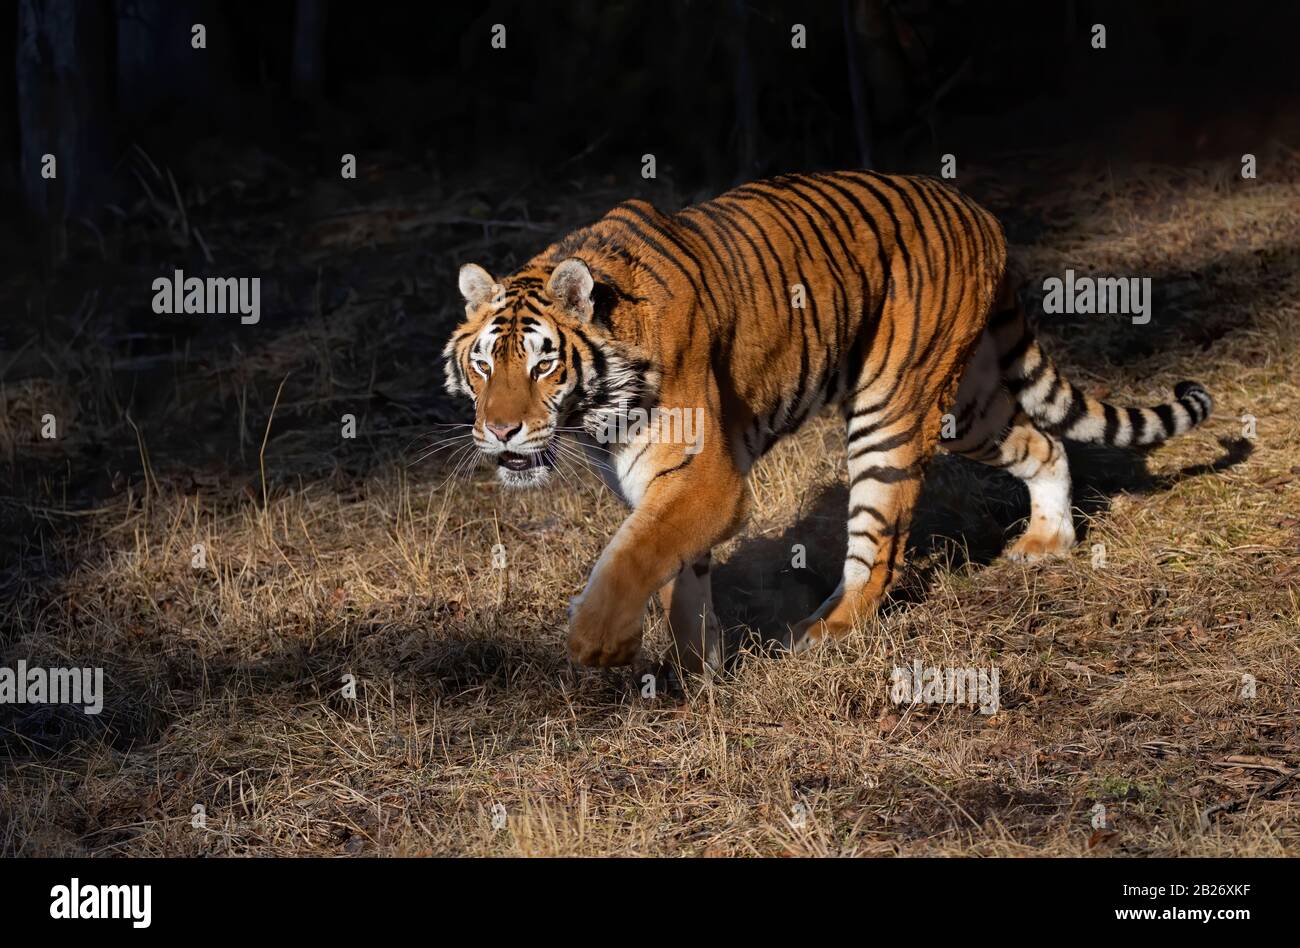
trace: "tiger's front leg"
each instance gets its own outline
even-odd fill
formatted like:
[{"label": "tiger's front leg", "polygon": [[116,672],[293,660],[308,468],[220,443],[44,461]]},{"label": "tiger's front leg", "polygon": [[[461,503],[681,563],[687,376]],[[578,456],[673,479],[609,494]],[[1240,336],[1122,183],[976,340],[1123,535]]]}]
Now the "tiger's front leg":
[{"label": "tiger's front leg", "polygon": [[641,644],[643,615],[650,596],[741,526],[747,508],[745,481],[724,446],[717,427],[712,425],[695,454],[676,444],[652,444],[645,448],[623,477],[640,488],[635,507],[598,559],[583,592],[571,603],[568,642],[570,658],[580,664],[606,667],[632,664]]}]

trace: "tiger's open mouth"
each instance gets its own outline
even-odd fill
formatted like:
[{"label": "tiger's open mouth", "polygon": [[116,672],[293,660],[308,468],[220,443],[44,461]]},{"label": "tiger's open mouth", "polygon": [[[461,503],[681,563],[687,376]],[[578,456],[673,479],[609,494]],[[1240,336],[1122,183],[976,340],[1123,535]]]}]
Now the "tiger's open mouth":
[{"label": "tiger's open mouth", "polygon": [[496,455],[497,471],[499,480],[508,487],[517,488],[538,487],[548,482],[554,469],[555,457],[552,449],[549,445],[540,450],[529,452],[502,451]]},{"label": "tiger's open mouth", "polygon": [[551,460],[548,452],[544,450],[528,453],[502,452],[497,455],[497,462],[498,466],[514,472],[521,472],[540,467],[552,467]]}]

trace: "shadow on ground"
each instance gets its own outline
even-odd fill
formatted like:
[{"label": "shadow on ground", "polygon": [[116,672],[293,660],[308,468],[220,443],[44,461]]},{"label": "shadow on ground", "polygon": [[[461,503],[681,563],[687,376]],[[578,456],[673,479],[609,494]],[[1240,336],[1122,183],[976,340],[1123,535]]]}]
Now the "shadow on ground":
[{"label": "shadow on ground", "polygon": [[[713,574],[715,609],[735,644],[752,638],[761,643],[781,636],[789,626],[810,615],[837,586],[847,546],[848,485],[839,482],[824,486],[796,522],[778,536],[745,538]],[[924,598],[938,571],[989,565],[1021,530],[1029,513],[1027,490],[1017,478],[965,459],[943,453],[935,459],[926,478],[908,542],[908,570],[891,595],[889,608]],[[1089,519],[1105,511],[1116,493],[1163,493],[1180,480],[1219,472],[1243,463],[1252,451],[1248,439],[1219,439],[1223,452],[1216,460],[1185,467],[1171,476],[1151,473],[1145,452],[1067,443],[1073,482],[1073,502],[1079,542],[1085,541]]]}]

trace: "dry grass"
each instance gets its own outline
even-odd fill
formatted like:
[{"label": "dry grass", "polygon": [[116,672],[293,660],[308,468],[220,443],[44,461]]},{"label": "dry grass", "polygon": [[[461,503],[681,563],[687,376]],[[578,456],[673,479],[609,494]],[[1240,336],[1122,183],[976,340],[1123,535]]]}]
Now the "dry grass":
[{"label": "dry grass", "polygon": [[[1238,182],[1216,172],[1149,169],[1126,180],[1072,178],[1041,200],[1038,238],[1012,251],[1027,274],[1077,269],[1157,277],[1157,317],[1145,328],[1096,317],[1046,324],[1051,350],[1080,381],[1108,387],[1117,402],[1163,401],[1175,380],[1197,377],[1217,396],[1217,415],[1201,430],[1144,458],[1120,452],[1075,451],[1076,500],[1086,531],[1072,558],[1030,567],[994,558],[1027,509],[1022,490],[1004,476],[949,457],[937,461],[921,504],[909,577],[883,617],[840,647],[784,661],[746,655],[726,678],[646,702],[626,674],[569,670],[563,657],[565,607],[622,515],[591,475],[542,493],[505,495],[486,470],[448,482],[449,464],[410,465],[409,437],[448,410],[399,397],[434,386],[415,369],[367,383],[365,337],[430,335],[427,323],[398,323],[379,288],[177,378],[178,400],[219,396],[227,432],[238,431],[238,470],[209,477],[168,459],[164,424],[112,428],[136,470],[92,506],[67,503],[62,458],[45,456],[22,505],[41,528],[8,578],[3,664],[105,665],[108,705],[98,719],[59,709],[1,708],[0,851],[15,855],[384,854],[1279,855],[1300,850],[1300,780],[1277,784],[1300,765],[1300,386],[1295,368],[1300,351],[1300,162],[1257,182]],[[834,584],[844,550],[842,436],[824,418],[766,458],[754,475],[755,514],[745,533],[722,550],[715,584],[721,616],[738,634],[803,617]],[[922,664],[998,668],[1002,708],[991,717],[963,706],[895,706],[888,697],[891,668]],[[363,416],[364,441],[339,448],[337,413],[386,391],[388,414]],[[266,485],[258,461],[273,392],[290,371],[265,450]],[[437,261],[428,291],[443,299],[451,262]],[[10,436],[8,456],[32,457],[42,447]],[[792,545],[807,547],[808,569],[791,569]],[[191,568],[191,547],[206,544],[207,568]],[[1243,438],[1243,413],[1257,418],[1257,438]],[[340,694],[344,675],[356,676],[356,699]],[[1259,682],[1254,698],[1241,697],[1244,674]],[[656,607],[648,635],[665,642]],[[540,235],[522,232],[511,248],[531,246]],[[493,566],[494,545],[505,547],[507,568]],[[1093,830],[1097,803],[1111,826]],[[203,231],[220,254],[220,228]]]}]

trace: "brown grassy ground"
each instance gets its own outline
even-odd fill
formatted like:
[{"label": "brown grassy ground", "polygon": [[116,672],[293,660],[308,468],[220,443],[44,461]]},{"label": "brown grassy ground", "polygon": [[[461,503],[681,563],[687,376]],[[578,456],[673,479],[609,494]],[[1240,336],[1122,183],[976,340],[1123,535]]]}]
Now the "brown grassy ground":
[{"label": "brown grassy ground", "polygon": [[[452,266],[475,257],[503,271],[538,245],[550,227],[501,228],[472,222],[502,217],[574,221],[622,196],[586,188],[551,205],[492,204],[451,191],[322,217],[308,194],[299,205],[309,261],[274,297],[299,319],[265,318],[259,330],[210,329],[190,348],[119,340],[68,324],[7,361],[0,435],[13,479],[2,664],[105,665],[108,706],[97,719],[64,709],[1,708],[0,852],[22,855],[375,854],[1042,854],[1277,855],[1300,850],[1300,780],[1278,783],[1300,766],[1300,381],[1300,160],[1281,153],[1250,183],[1214,168],[1067,175],[1045,156],[1025,176],[1055,185],[1017,193],[992,172],[965,184],[1012,222],[1013,255],[1033,281],[1068,268],[1156,279],[1157,315],[1147,327],[1099,317],[1048,320],[1042,332],[1074,378],[1132,404],[1163,400],[1177,379],[1198,378],[1217,396],[1216,416],[1202,429],[1144,458],[1124,452],[1073,451],[1082,542],[1071,558],[1030,567],[995,558],[1027,506],[1012,480],[951,457],[937,460],[922,500],[909,575],[883,616],[841,647],[784,661],[745,655],[729,677],[646,702],[626,674],[568,670],[563,655],[565,609],[621,514],[589,473],[539,494],[504,494],[486,469],[450,481],[449,451],[413,467],[432,422],[458,419],[436,393],[435,351],[454,316]],[[842,434],[826,417],[777,449],[755,472],[753,521],[721,554],[715,586],[721,616],[737,635],[803,617],[834,584],[844,550]],[[890,669],[922,663],[999,669],[1002,709],[989,717],[967,707],[891,704]],[[266,267],[300,244],[254,212],[225,227],[214,217],[203,237],[221,261],[255,243]],[[32,420],[48,409],[67,420],[59,443],[33,441]],[[166,218],[166,207],[140,206],[140,232]],[[339,439],[339,415],[357,414],[360,438]],[[791,569],[792,545],[807,547],[808,569]],[[206,544],[207,568],[191,568],[192,544]],[[363,283],[341,261],[361,258],[369,269]],[[661,617],[652,609],[649,638],[662,646]],[[356,699],[340,694],[344,675],[356,676]],[[1244,674],[1258,681],[1255,697],[1242,697]],[[1091,825],[1101,803],[1109,827]]]}]

